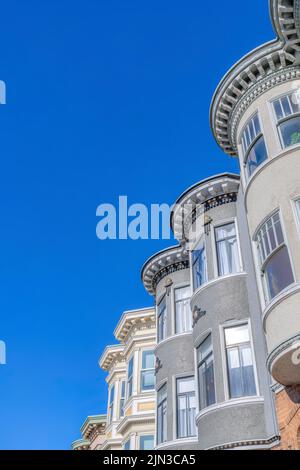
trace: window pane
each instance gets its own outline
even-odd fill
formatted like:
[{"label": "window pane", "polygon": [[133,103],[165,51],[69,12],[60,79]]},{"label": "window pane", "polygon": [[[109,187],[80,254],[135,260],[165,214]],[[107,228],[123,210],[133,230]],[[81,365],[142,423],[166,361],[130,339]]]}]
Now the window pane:
[{"label": "window pane", "polygon": [[207,275],[206,252],[204,238],[199,243],[197,247],[192,253],[193,273],[193,277],[194,289],[196,289],[202,285],[207,281]]},{"label": "window pane", "polygon": [[218,271],[220,277],[225,275],[232,274],[239,271],[239,260],[238,247],[236,235],[235,223],[232,223],[216,229],[217,250],[218,264]]},{"label": "window pane", "polygon": [[124,450],[128,451],[129,449],[130,451],[131,445],[130,440],[129,440],[125,443],[124,448]]},{"label": "window pane", "polygon": [[177,389],[178,393],[185,393],[194,392],[195,390],[195,383],[194,378],[186,378],[182,379],[178,379],[177,384]]},{"label": "window pane", "polygon": [[225,335],[226,345],[229,346],[239,344],[245,342],[249,342],[250,339],[249,334],[249,329],[247,324],[241,326],[230,328],[226,328],[225,331]]},{"label": "window pane", "polygon": [[199,362],[206,358],[212,351],[212,339],[210,334],[202,343],[198,349],[198,362]]},{"label": "window pane", "polygon": [[155,372],[150,370],[151,371],[142,371],[141,376],[141,387],[143,391],[149,390],[153,390],[154,389],[155,381]]},{"label": "window pane", "polygon": [[192,314],[190,308],[190,286],[186,287],[175,289],[175,324],[176,334],[182,333],[188,331],[192,329]]},{"label": "window pane", "polygon": [[164,385],[158,392],[158,402],[159,404],[164,400],[167,398],[167,385]]},{"label": "window pane", "polygon": [[281,106],[281,101],[279,100],[277,100],[273,103],[277,119],[278,120],[282,119],[284,117],[283,110]]},{"label": "window pane", "polygon": [[246,346],[241,348],[242,365],[243,366],[242,371],[243,379],[244,395],[247,396],[251,396],[256,395],[256,387],[255,382],[253,362],[252,353],[250,346]]},{"label": "window pane", "polygon": [[185,299],[189,299],[190,297],[190,287],[188,286],[184,287],[175,289],[175,300],[177,301]]},{"label": "window pane", "polygon": [[142,369],[154,369],[155,365],[155,360],[153,351],[143,351],[142,358]]},{"label": "window pane", "polygon": [[132,376],[133,372],[133,358],[131,358],[130,362],[129,360],[128,371],[128,377]]},{"label": "window pane", "polygon": [[264,270],[270,299],[272,299],[277,295],[283,290],[294,282],[294,278],[292,270],[289,256],[288,251],[286,246],[284,246],[273,255],[267,263]]},{"label": "window pane", "polygon": [[298,216],[299,221],[300,223],[300,200],[299,200],[297,201],[296,202],[296,208]]},{"label": "window pane", "polygon": [[251,176],[256,169],[257,168],[268,158],[267,151],[263,135],[255,144],[250,151],[247,157],[247,159],[246,163],[248,172],[248,176]]},{"label": "window pane", "polygon": [[214,370],[211,335],[202,343],[198,349],[198,374],[199,386],[200,404],[200,408],[202,409],[215,403],[216,399],[215,398]]},{"label": "window pane", "polygon": [[287,147],[298,144],[300,143],[300,117],[298,116],[299,117],[292,118],[287,121],[286,121],[279,125],[281,131],[282,139],[284,147]]},{"label": "window pane", "polygon": [[154,446],[154,436],[141,436],[140,439],[140,450],[153,450]]},{"label": "window pane", "polygon": [[239,356],[239,352],[238,348],[232,348],[227,351],[228,367],[228,374],[229,384],[230,398],[235,398],[243,396],[242,380],[240,362]]}]

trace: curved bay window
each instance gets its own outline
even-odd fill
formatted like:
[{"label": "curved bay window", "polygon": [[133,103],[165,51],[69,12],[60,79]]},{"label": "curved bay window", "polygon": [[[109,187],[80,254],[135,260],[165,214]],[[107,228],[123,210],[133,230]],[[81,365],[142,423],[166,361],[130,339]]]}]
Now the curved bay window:
[{"label": "curved bay window", "polygon": [[275,113],[277,122],[277,126],[283,148],[289,147],[300,143],[300,96],[296,93],[291,93],[287,95],[273,101],[273,106]]},{"label": "curved bay window", "polygon": [[218,273],[219,276],[223,276],[233,274],[241,271],[240,264],[236,225],[234,221],[225,225],[220,226],[215,228],[216,249],[217,253]]},{"label": "curved bay window", "polygon": [[252,117],[245,127],[242,133],[241,141],[242,149],[243,149],[244,163],[247,171],[246,175],[248,179],[253,173],[268,157],[267,151],[264,138],[262,132],[259,117],[257,112],[254,117]]},{"label": "curved bay window", "polygon": [[261,270],[264,281],[265,292],[267,301],[270,301],[286,288],[290,285],[294,283],[294,276],[292,270],[289,254],[286,246],[279,213],[278,211],[264,223],[259,230],[256,239],[261,265]]},{"label": "curved bay window", "polygon": [[158,390],[157,397],[157,441],[158,445],[163,443],[167,441],[167,385],[165,384]]},{"label": "curved bay window", "polygon": [[155,386],[155,361],[154,352],[152,351],[143,351],[142,354],[142,358],[141,381],[141,390],[144,391],[149,391],[154,390]]}]

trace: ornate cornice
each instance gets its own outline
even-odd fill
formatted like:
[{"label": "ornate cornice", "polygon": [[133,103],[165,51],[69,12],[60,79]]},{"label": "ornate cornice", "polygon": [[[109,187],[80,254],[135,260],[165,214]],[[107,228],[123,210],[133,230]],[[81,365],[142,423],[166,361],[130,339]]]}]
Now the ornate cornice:
[{"label": "ornate cornice", "polygon": [[273,436],[272,438],[268,439],[253,440],[236,442],[218,446],[208,449],[211,450],[228,450],[236,448],[245,447],[255,446],[264,447],[264,446],[268,447],[278,442],[279,445],[280,441],[280,436]]},{"label": "ornate cornice", "polygon": [[81,433],[85,440],[90,440],[88,441],[93,442],[96,437],[100,435],[104,435],[106,427],[107,422],[107,418],[106,415],[98,415],[96,416],[88,416],[81,428]]},{"label": "ornate cornice", "polygon": [[82,439],[81,439],[74,441],[72,444],[72,450],[89,450],[90,448],[90,442],[88,440]]},{"label": "ornate cornice", "polygon": [[164,278],[175,272],[189,268],[189,259],[188,252],[181,246],[176,246],[160,252],[149,259],[142,268],[142,280],[146,289],[151,295],[155,295],[157,284]]},{"label": "ornate cornice", "polygon": [[115,335],[116,339],[123,343],[127,343],[129,339],[133,337],[137,331],[143,330],[148,330],[155,327],[156,323],[156,317],[154,308],[146,308],[146,309],[124,312],[119,322],[115,331]]},{"label": "ornate cornice", "polygon": [[[232,123],[233,117],[237,108],[244,102],[240,110],[244,111],[259,94],[256,87],[262,84],[261,93],[277,85],[281,73],[285,72],[292,67],[297,67],[300,63],[300,0],[270,0],[270,9],[272,21],[277,35],[277,39],[259,47],[240,60],[237,64],[233,66],[220,83],[213,98],[211,109],[211,125],[215,138],[222,149],[230,155],[236,155],[237,151],[235,137],[236,123]],[[256,90],[258,95],[248,96]]]},{"label": "ornate cornice", "polygon": [[107,346],[99,360],[99,366],[104,370],[109,371],[117,364],[124,364],[124,367],[126,367],[125,360],[123,353],[124,349],[124,345],[114,345],[110,346]]}]

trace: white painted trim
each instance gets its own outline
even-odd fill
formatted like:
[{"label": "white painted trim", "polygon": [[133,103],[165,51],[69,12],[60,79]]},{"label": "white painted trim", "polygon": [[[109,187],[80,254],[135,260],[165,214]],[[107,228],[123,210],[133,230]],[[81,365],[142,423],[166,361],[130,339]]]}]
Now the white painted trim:
[{"label": "white painted trim", "polygon": [[296,293],[300,291],[300,284],[295,282],[289,286],[275,297],[270,304],[267,305],[263,311],[263,324],[264,330],[266,333],[266,321],[271,312],[283,301],[291,296]]},{"label": "white painted trim", "polygon": [[255,405],[260,403],[264,403],[264,397],[256,396],[254,397],[245,397],[237,399],[230,399],[226,401],[219,403],[216,404],[206,408],[198,413],[196,416],[196,422],[198,426],[199,424],[200,419],[205,416],[218,411],[225,408],[229,408],[233,407],[249,405]]},{"label": "white painted trim", "polygon": [[175,441],[172,441],[166,442],[155,447],[155,450],[162,450],[171,446],[175,446],[189,444],[195,444],[199,443],[198,439],[192,438],[188,438],[186,439],[179,439]]}]

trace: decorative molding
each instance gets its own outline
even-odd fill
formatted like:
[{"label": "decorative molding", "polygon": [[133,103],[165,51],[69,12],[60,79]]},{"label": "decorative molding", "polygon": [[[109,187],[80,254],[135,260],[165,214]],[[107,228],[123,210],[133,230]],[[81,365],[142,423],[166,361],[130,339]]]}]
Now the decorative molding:
[{"label": "decorative molding", "polygon": [[268,439],[263,439],[244,441],[230,443],[210,448],[207,450],[227,450],[241,447],[264,446],[269,446],[276,443],[276,442],[280,443],[280,436],[273,436],[272,438]]},{"label": "decorative molding", "polygon": [[275,361],[283,352],[291,347],[294,343],[299,342],[300,342],[300,334],[298,334],[293,337],[288,339],[288,340],[283,342],[270,353],[267,359],[267,367],[270,373],[271,373],[272,368]]},{"label": "decorative molding", "polygon": [[198,322],[202,317],[206,316],[207,312],[196,306],[195,306],[193,310],[193,328],[195,327]]},{"label": "decorative molding", "polygon": [[300,63],[300,0],[292,0],[288,3],[284,0],[271,0],[270,4],[273,23],[277,34],[277,39],[258,47],[239,61],[227,74],[219,85],[213,99],[211,107],[211,126],[217,142],[224,151],[230,155],[236,155],[237,151],[235,136],[235,131],[241,115],[247,108],[260,94],[285,81],[297,78],[285,78],[286,71],[297,69]]}]

